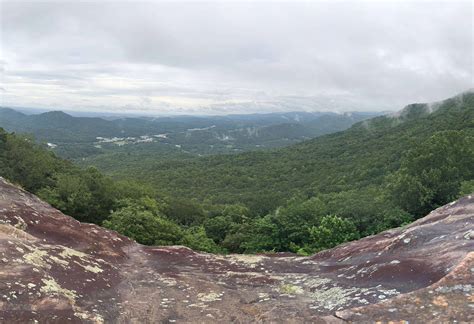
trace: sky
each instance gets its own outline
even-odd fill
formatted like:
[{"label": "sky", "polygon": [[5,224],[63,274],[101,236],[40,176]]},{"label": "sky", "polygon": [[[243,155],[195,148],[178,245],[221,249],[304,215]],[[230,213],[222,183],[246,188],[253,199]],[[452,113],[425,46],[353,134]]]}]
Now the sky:
[{"label": "sky", "polygon": [[146,1],[0,1],[0,105],[14,107],[39,107],[54,110],[101,111],[117,113],[179,114],[216,114],[282,111],[376,111],[397,110],[410,103],[438,101],[474,87],[474,49],[473,30],[474,12],[472,1],[260,1],[168,2]]}]

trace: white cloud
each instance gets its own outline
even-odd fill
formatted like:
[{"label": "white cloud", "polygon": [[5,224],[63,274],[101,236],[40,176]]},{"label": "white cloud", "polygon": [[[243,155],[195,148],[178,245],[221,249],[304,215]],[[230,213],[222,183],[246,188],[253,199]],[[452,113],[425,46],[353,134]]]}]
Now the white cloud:
[{"label": "white cloud", "polygon": [[267,110],[376,110],[397,109],[410,102],[438,100],[473,87],[473,22],[472,1],[430,2],[296,2],[185,3],[181,2],[49,2],[1,1],[1,59],[2,73],[0,98],[3,105],[52,107],[62,109],[141,110],[158,113],[209,112],[216,113]]}]

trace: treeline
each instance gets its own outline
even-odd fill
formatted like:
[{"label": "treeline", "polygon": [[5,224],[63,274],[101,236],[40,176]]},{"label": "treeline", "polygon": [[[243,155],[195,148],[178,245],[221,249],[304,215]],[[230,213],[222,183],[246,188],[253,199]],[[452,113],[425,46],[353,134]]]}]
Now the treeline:
[{"label": "treeline", "polygon": [[361,124],[347,131],[331,135],[275,152],[249,153],[230,156],[214,156],[196,160],[176,161],[123,169],[123,178],[140,175],[144,181],[115,180],[103,175],[96,168],[81,169],[34,144],[31,139],[0,131],[0,174],[36,194],[64,212],[82,221],[97,223],[131,237],[144,244],[155,245],[182,244],[198,250],[213,252],[237,252],[288,251],[307,254],[408,223],[432,210],[474,190],[474,96],[466,96],[461,100],[448,100],[433,114],[423,114],[423,105],[407,111],[399,118],[377,118],[369,124]]},{"label": "treeline", "polygon": [[387,177],[387,185],[381,186],[372,185],[363,189],[324,193],[308,198],[303,195],[296,195],[272,212],[255,216],[248,207],[241,204],[215,204],[189,199],[164,197],[147,185],[131,181],[115,181],[103,175],[96,168],[80,169],[38,146],[30,139],[7,133],[2,130],[0,134],[0,173],[5,177],[31,191],[65,213],[81,221],[100,224],[149,245],[161,245],[182,244],[198,250],[213,252],[236,252],[291,251],[305,254],[310,253],[407,223],[436,207],[474,190],[473,171],[474,160],[473,139],[461,131],[447,131],[437,133],[405,154],[398,171]]}]

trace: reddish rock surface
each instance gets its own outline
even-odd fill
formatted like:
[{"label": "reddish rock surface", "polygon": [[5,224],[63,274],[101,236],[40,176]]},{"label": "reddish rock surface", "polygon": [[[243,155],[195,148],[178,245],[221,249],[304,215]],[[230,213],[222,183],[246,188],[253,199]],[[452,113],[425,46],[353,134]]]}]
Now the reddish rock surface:
[{"label": "reddish rock surface", "polygon": [[63,214],[34,196],[0,179],[0,323],[104,323],[263,322],[302,322],[329,323],[389,321],[415,323],[474,322],[474,279],[474,197],[468,196],[441,208],[406,227],[391,230],[334,248],[309,257],[246,255],[215,255],[195,252],[185,247],[146,247],[116,233],[91,224],[81,223]]}]

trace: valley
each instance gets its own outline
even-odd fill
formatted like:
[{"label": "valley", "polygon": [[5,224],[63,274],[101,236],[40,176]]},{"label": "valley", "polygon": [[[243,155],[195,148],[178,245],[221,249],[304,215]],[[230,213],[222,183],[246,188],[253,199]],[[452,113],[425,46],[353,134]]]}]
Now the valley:
[{"label": "valley", "polygon": [[38,1],[0,0],[0,324],[127,324],[210,323],[223,324],[474,323],[474,69],[474,1],[282,1],[244,0],[176,1]]},{"label": "valley", "polygon": [[[86,144],[89,139],[107,153],[64,161],[41,144],[14,134],[4,133],[3,175],[35,193],[62,211],[83,221],[97,223],[131,237],[144,244],[183,244],[197,250],[224,253],[230,252],[249,253],[268,251],[300,253],[304,255],[409,223],[436,208],[474,190],[474,149],[472,145],[474,133],[474,94],[469,91],[435,104],[412,104],[395,114],[380,116],[358,122],[346,130],[307,140],[285,147],[228,154],[203,154],[204,137],[213,138],[218,128],[216,120],[209,126],[199,118],[180,117],[176,132],[158,130],[146,135],[134,135],[130,124],[154,122],[145,120],[117,121],[131,129],[120,136],[105,137],[102,128],[92,128],[91,133],[82,133]],[[194,153],[190,144],[195,133],[203,136],[196,144]],[[245,116],[255,124],[264,123],[261,116]],[[182,137],[188,144],[173,144],[180,134],[194,134]],[[282,117],[271,115],[264,118],[267,125]],[[56,130],[73,131],[74,127],[56,126]],[[90,126],[90,120],[80,119],[80,123]],[[105,123],[102,119],[93,120],[98,123]],[[38,135],[47,130],[37,129]],[[58,114],[67,120],[73,118]]]},{"label": "valley", "polygon": [[297,112],[241,115],[209,116],[140,117],[107,118],[91,117],[76,117],[60,111],[55,111],[38,114],[25,114],[10,108],[0,108],[0,127],[20,133],[28,133],[41,143],[46,142],[60,156],[80,161],[91,160],[82,163],[98,164],[111,158],[115,158],[114,154],[139,154],[145,152],[153,154],[156,159],[166,159],[174,155],[181,155],[197,156],[227,153],[235,153],[253,150],[270,149],[289,145],[325,134],[343,130],[360,121],[378,115],[378,113],[357,112],[340,114],[328,112]]}]

